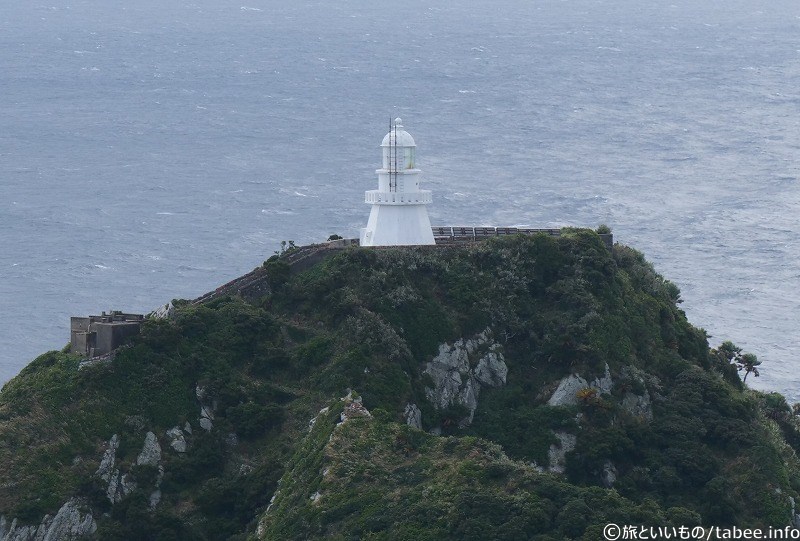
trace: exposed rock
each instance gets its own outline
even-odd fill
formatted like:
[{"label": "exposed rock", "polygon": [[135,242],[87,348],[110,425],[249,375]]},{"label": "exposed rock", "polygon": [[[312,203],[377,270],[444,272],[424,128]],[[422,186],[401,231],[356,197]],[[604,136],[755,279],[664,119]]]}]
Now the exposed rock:
[{"label": "exposed rock", "polygon": [[613,381],[611,377],[610,370],[608,365],[606,362],[605,367],[604,377],[594,379],[591,384],[591,387],[597,390],[599,394],[608,394],[612,391],[613,387]]},{"label": "exposed rock", "polygon": [[[266,510],[265,509],[265,514],[269,513],[269,512],[273,506],[276,499],[280,492],[280,490],[276,490],[276,491],[272,496],[270,499],[269,503]],[[261,529],[261,524],[259,524],[259,529]]]},{"label": "exposed rock", "polygon": [[582,389],[589,387],[588,381],[575,374],[573,374],[562,379],[554,393],[548,401],[548,405],[553,406],[565,406],[574,405],[578,403],[577,393]]},{"label": "exposed rock", "polygon": [[363,406],[363,400],[361,396],[355,395],[354,397],[354,392],[350,389],[348,389],[348,394],[340,399],[345,403],[342,413],[340,415],[340,421],[337,425],[341,424],[352,418],[359,417],[372,417],[371,413]]},{"label": "exposed rock", "polygon": [[[117,503],[136,489],[136,481],[128,475],[121,473],[119,469],[114,467],[115,463],[115,454],[119,446],[119,437],[115,434],[112,438],[96,473],[100,478],[108,482],[106,494],[111,503]],[[144,465],[157,466],[159,470],[158,484],[163,474],[163,468],[159,463],[161,459],[161,449],[156,436],[153,432],[148,432],[145,437],[143,447],[136,461],[136,465]]]},{"label": "exposed rock", "polygon": [[149,506],[151,510],[155,510],[161,500],[162,496],[160,489],[156,489],[150,494],[149,501]]},{"label": "exposed rock", "polygon": [[340,424],[357,417],[372,417],[371,413],[363,406],[361,396],[347,403],[346,404],[340,416]]},{"label": "exposed rock", "polygon": [[121,474],[119,470],[115,470],[115,474],[111,479],[108,486],[106,494],[111,503],[116,503],[122,500],[126,496],[135,490],[136,484],[134,480],[130,478],[128,474]]},{"label": "exposed rock", "polygon": [[169,444],[176,452],[181,453],[185,453],[187,448],[187,444],[182,430],[177,426],[176,426],[166,431],[166,435],[170,440]]},{"label": "exposed rock", "polygon": [[540,473],[542,473],[546,471],[544,468],[534,461],[527,464],[536,471]]},{"label": "exposed rock", "polygon": [[413,403],[408,403],[405,408],[404,413],[406,424],[413,427],[418,429],[422,429],[421,412],[417,405]]},{"label": "exposed rock", "polygon": [[17,521],[15,518],[11,523],[7,532],[2,531],[8,526],[5,526],[5,516],[0,523],[0,541],[26,541],[33,540],[36,533],[36,526],[23,526],[17,527]]},{"label": "exposed rock", "polygon": [[595,389],[600,394],[605,394],[610,393],[613,388],[613,383],[607,363],[605,366],[605,373],[603,377],[595,378],[590,384],[587,380],[576,374],[569,375],[561,380],[556,390],[548,401],[548,405],[553,406],[565,406],[574,405],[578,403],[577,393],[581,390],[587,388]]},{"label": "exposed rock", "polygon": [[120,484],[120,471],[115,469],[113,474],[109,480],[106,492],[107,497],[112,504],[115,503],[121,499],[121,495],[118,495],[119,488]]},{"label": "exposed rock", "polygon": [[317,416],[316,416],[310,420],[309,419],[308,428],[310,432],[312,428],[313,428],[319,416],[324,414],[328,412],[329,411],[329,407],[324,407],[319,411]]},{"label": "exposed rock", "polygon": [[621,404],[623,409],[635,417],[648,421],[652,421],[653,417],[652,406],[649,393],[646,389],[643,395],[637,395],[629,391],[625,395]]},{"label": "exposed rock", "polygon": [[156,436],[153,432],[147,432],[142,450],[138,456],[136,462],[137,465],[143,465],[158,466],[161,459],[161,448]]},{"label": "exposed rock", "polygon": [[214,420],[214,415],[212,409],[206,406],[201,406],[201,417],[203,417],[207,418],[211,420]]},{"label": "exposed rock", "polygon": [[469,414],[467,418],[463,419],[459,422],[459,426],[463,428],[471,423],[474,417],[474,413],[478,406],[477,396],[480,390],[480,385],[471,374],[470,374],[459,396],[459,402],[469,410]]},{"label": "exposed rock", "polygon": [[[116,503],[135,488],[135,483],[126,476],[121,474],[118,468],[115,468],[115,456],[120,442],[118,434],[114,434],[108,443],[108,447],[105,451],[96,475],[108,483],[106,491],[106,495],[111,503]],[[0,536],[0,541],[4,540]]]},{"label": "exposed rock", "polygon": [[59,510],[53,518],[47,514],[38,526],[24,526],[18,527],[16,518],[9,526],[4,516],[0,518],[0,541],[73,541],[92,535],[97,529],[96,522],[90,513],[81,514],[79,501],[72,497]]},{"label": "exposed rock", "polygon": [[660,383],[658,378],[635,367],[631,366],[623,366],[620,373],[623,380],[627,380],[633,389],[641,389],[641,391],[627,391],[623,397],[621,404],[622,408],[630,415],[645,421],[650,421],[653,417],[652,404],[653,398],[658,399],[658,389],[660,389]]},{"label": "exposed rock", "polygon": [[213,428],[213,422],[214,416],[210,408],[206,406],[201,406],[200,413],[199,424],[204,430],[209,431]]},{"label": "exposed rock", "polygon": [[192,429],[191,425],[188,420],[185,424],[183,429],[186,433],[191,435],[192,433]]},{"label": "exposed rock", "polygon": [[108,483],[114,474],[115,470],[114,469],[116,452],[119,446],[119,436],[115,433],[109,441],[107,447],[97,471],[95,474]]},{"label": "exposed rock", "polygon": [[159,463],[158,468],[158,472],[156,480],[156,488],[159,488],[163,479],[165,470],[163,465]]},{"label": "exposed rock", "polygon": [[229,433],[226,437],[225,444],[230,447],[234,447],[238,446],[239,440],[238,441],[238,436],[234,433]]},{"label": "exposed rock", "polygon": [[[479,360],[477,367],[474,370],[475,377],[481,384],[492,387],[499,387],[505,385],[508,370],[503,358],[502,353],[492,350]],[[493,347],[500,347],[496,345]]]},{"label": "exposed rock", "polygon": [[461,388],[463,383],[462,376],[468,376],[469,368],[466,349],[464,347],[463,340],[458,340],[453,347],[446,344],[440,345],[438,355],[426,365],[424,372],[431,376],[435,385],[434,389],[425,389],[428,397],[438,409],[445,409],[455,402],[461,393]]},{"label": "exposed rock", "polygon": [[560,443],[551,445],[548,452],[549,466],[549,471],[556,473],[564,473],[566,464],[566,454],[574,449],[576,444],[576,436],[563,431],[558,431],[554,432]]},{"label": "exposed rock", "polygon": [[43,541],[56,541],[76,539],[93,534],[97,529],[96,522],[89,512],[82,518],[78,503],[74,498],[69,500],[61,507],[44,535]]},{"label": "exposed rock", "polygon": [[171,301],[150,313],[149,316],[154,319],[168,319],[172,318],[175,312],[175,309]]},{"label": "exposed rock", "polygon": [[608,488],[612,488],[617,479],[618,472],[615,467],[611,461],[606,461],[603,467],[601,475],[601,480],[604,487]]},{"label": "exposed rock", "polygon": [[[790,506],[791,506],[790,517],[790,522],[792,527],[800,529],[800,514],[797,513],[796,505],[796,501],[793,497],[789,496]],[[2,526],[0,523],[0,531],[2,531]]]},{"label": "exposed rock", "polygon": [[315,493],[311,495],[310,499],[311,499],[313,503],[317,503],[321,498],[322,496],[320,492],[318,491],[315,492]]},{"label": "exposed rock", "polygon": [[206,397],[206,388],[198,384],[197,383],[195,391],[197,399],[201,401]]},{"label": "exposed rock", "polygon": [[452,345],[446,343],[439,346],[439,354],[426,364],[425,373],[432,377],[434,388],[426,388],[426,396],[437,409],[446,409],[453,405],[463,406],[469,411],[468,415],[459,422],[461,426],[469,425],[472,421],[478,402],[478,397],[482,385],[488,387],[497,387],[505,384],[508,370],[499,344],[492,342],[491,330],[487,329],[470,339],[459,339]]}]

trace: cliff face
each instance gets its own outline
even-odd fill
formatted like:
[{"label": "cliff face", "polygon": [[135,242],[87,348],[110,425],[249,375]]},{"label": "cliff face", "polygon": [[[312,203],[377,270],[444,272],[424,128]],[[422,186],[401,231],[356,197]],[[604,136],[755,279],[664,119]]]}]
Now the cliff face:
[{"label": "cliff face", "polygon": [[544,236],[500,238],[468,246],[346,250],[300,272],[293,272],[279,259],[264,264],[268,282],[247,300],[221,296],[198,306],[177,300],[169,317],[147,321],[138,337],[109,361],[88,365],[65,353],[51,352],[38,358],[0,392],[0,540],[57,539],[305,539],[320,538],[431,539],[594,539],[607,521],[623,524],[785,526],[793,521],[800,480],[798,424],[782,397],[744,390],[735,371],[709,349],[704,331],[693,328],[677,306],[678,288],[659,277],[636,251],[618,245],[611,252],[592,231],[576,231],[556,239]]}]

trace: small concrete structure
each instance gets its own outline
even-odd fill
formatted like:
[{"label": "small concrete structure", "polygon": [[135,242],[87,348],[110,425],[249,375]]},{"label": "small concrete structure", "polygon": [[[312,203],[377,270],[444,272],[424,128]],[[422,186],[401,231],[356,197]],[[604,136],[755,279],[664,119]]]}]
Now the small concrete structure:
[{"label": "small concrete structure", "polygon": [[365,202],[372,205],[367,227],[361,230],[360,246],[431,245],[435,244],[426,205],[432,202],[431,191],[419,189],[419,176],[420,170],[416,168],[416,144],[410,134],[404,130],[399,117],[382,141],[382,168],[377,170],[379,184],[377,190],[370,190],[365,192]]},{"label": "small concrete structure", "polygon": [[139,333],[144,316],[140,314],[130,314],[119,311],[113,311],[108,314],[104,311],[100,316],[76,317],[71,317],[70,323],[71,337],[70,341],[72,353],[92,358],[106,355],[118,347],[128,338]]}]

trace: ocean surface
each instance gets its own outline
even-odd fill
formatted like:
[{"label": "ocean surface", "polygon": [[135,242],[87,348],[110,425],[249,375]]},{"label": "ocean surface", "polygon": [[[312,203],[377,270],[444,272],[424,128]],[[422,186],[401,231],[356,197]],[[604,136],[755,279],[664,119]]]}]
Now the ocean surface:
[{"label": "ocean surface", "polygon": [[355,237],[369,215],[362,192],[375,187],[380,143],[390,118],[400,116],[417,143],[424,187],[433,191],[432,223],[446,225],[611,226],[616,240],[642,250],[662,274],[680,286],[688,319],[711,333],[713,346],[727,338],[763,359],[762,376],[747,382],[800,400],[800,54],[800,4],[795,0],[700,2],[693,0],[501,0],[292,2],[225,0],[109,2],[105,0],[0,1],[0,383],[9,379],[40,353],[65,346],[69,339],[69,317],[113,309],[145,313],[174,298],[193,298],[259,265],[287,239],[303,244],[325,240],[331,233]]}]

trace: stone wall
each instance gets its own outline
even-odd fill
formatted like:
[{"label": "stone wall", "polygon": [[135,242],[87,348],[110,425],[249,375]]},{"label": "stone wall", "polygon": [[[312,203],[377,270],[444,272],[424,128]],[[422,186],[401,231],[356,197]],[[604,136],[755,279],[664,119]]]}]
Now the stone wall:
[{"label": "stone wall", "polygon": [[[436,245],[414,246],[414,248],[439,248],[450,247],[472,242],[480,242],[490,237],[523,234],[527,235],[544,234],[556,237],[561,236],[561,229],[498,227],[444,226],[432,227]],[[312,267],[329,256],[339,253],[351,247],[359,247],[359,239],[339,239],[332,241],[293,248],[280,255],[280,259],[289,266],[291,274],[302,272]],[[192,304],[203,304],[219,297],[239,295],[245,298],[255,299],[269,293],[268,272],[264,267],[258,267],[252,271],[229,282],[193,300]],[[613,248],[613,233],[598,234],[609,249]],[[399,246],[381,246],[370,249],[395,249]]]}]

